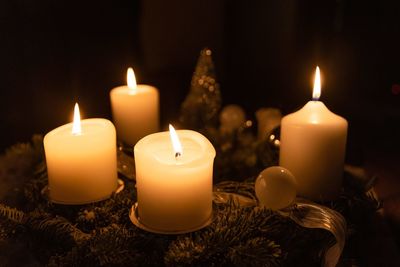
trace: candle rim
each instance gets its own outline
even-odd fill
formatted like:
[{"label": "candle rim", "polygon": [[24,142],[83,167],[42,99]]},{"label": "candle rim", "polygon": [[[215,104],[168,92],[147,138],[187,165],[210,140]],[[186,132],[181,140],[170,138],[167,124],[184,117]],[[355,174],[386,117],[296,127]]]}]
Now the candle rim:
[{"label": "candle rim", "polygon": [[[204,158],[215,158],[216,154],[215,149],[209,140],[203,135],[195,131],[191,130],[176,130],[179,137],[182,142],[187,138],[192,140],[200,146],[201,150],[200,155],[192,160],[187,162],[181,162],[177,161],[165,162],[159,160],[157,156],[154,155],[154,150],[149,151],[148,144],[155,138],[159,138],[164,139],[165,137],[165,141],[170,147],[170,135],[169,131],[165,131],[151,134],[144,137],[137,142],[134,148],[134,155],[140,154],[146,157],[149,157],[161,163],[165,166],[176,166],[178,165],[183,167],[188,168],[194,167],[200,165],[208,164],[208,161],[204,162]],[[186,151],[185,147],[182,148]]]},{"label": "candle rim", "polygon": [[[73,126],[73,122],[68,123],[57,127],[47,133],[44,137],[44,139],[54,138],[58,137],[59,138],[64,138],[64,136],[71,136],[71,138],[76,138],[76,139],[90,135],[98,135],[98,134],[103,132],[102,130],[90,131],[85,130],[85,128],[89,125],[87,124],[99,126],[98,129],[106,129],[108,130],[113,128],[115,132],[115,128],[113,124],[110,120],[103,118],[87,118],[89,119],[85,119],[81,120],[81,124],[82,130],[81,134],[72,134],[71,130]],[[61,134],[63,134],[61,136],[57,136]]]},{"label": "candle rim", "polygon": [[122,85],[115,87],[110,91],[110,95],[115,94],[124,95],[128,95],[132,96],[137,95],[146,94],[154,92],[158,94],[158,91],[156,87],[148,84],[137,84],[137,87],[134,92],[126,85]]},{"label": "candle rim", "polygon": [[[340,123],[347,126],[348,122],[345,118],[339,115],[332,112],[322,101],[318,101],[310,100],[300,109],[283,117],[282,119],[282,123],[290,121],[293,125],[302,125],[306,123],[312,125],[336,125]],[[322,109],[324,115],[321,115],[319,111],[317,118],[315,118],[313,123],[310,118],[311,111],[317,108]],[[334,120],[319,120],[323,116],[330,116]],[[307,113],[307,116],[304,116],[303,113]],[[298,116],[302,116],[299,121]],[[316,119],[319,121],[315,121]]]}]

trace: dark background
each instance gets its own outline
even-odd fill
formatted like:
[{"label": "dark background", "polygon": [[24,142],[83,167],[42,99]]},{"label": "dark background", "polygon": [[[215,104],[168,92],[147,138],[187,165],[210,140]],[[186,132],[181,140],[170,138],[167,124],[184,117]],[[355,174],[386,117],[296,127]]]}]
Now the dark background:
[{"label": "dark background", "polygon": [[313,70],[317,64],[321,67],[323,78],[322,99],[331,110],[347,118],[350,124],[348,160],[362,164],[365,150],[373,147],[385,153],[397,152],[400,142],[400,1],[315,0],[253,1],[216,0],[196,1],[175,0],[165,1],[158,0],[133,1],[1,0],[0,5],[0,151],[16,142],[29,140],[33,133],[44,133],[71,120],[73,105],[78,100],[84,117],[110,117],[109,91],[117,85],[124,84],[127,66],[133,66],[139,83],[149,83],[158,87],[161,95],[161,117],[163,127],[167,122],[176,120],[180,105],[186,94],[200,49],[208,45],[213,51],[224,102],[242,104],[250,119],[258,108],[266,106],[279,107],[286,114],[302,106],[311,98]]},{"label": "dark background", "polygon": [[[400,245],[400,4],[398,0],[376,1],[354,0],[282,0],[278,1],[194,0],[132,0],[82,1],[60,0],[0,0],[0,153],[14,143],[28,141],[34,133],[46,133],[56,127],[71,121],[74,102],[79,101],[82,117],[110,117],[109,91],[114,87],[126,83],[126,68],[133,65],[139,83],[149,83],[158,87],[161,95],[161,112],[162,126],[177,119],[180,106],[188,90],[192,73],[200,50],[206,46],[212,49],[220,83],[224,104],[234,103],[242,105],[251,119],[258,108],[271,106],[281,108],[284,114],[292,112],[306,103],[311,97],[313,72],[317,64],[321,67],[323,78],[322,99],[329,108],[349,121],[347,162],[363,166],[368,173],[379,177],[375,188],[380,198],[384,200],[384,210]],[[392,231],[386,231],[384,236],[378,231],[360,246],[367,266],[393,266],[381,263],[384,259],[395,262],[399,260],[399,249],[391,247]],[[363,248],[372,244],[376,247]]]}]

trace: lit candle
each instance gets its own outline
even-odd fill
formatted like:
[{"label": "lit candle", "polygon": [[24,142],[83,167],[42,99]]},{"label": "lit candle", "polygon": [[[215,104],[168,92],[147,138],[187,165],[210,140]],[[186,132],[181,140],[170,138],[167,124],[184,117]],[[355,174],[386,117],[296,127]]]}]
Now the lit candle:
[{"label": "lit candle", "polygon": [[213,161],[216,154],[214,147],[204,136],[197,132],[189,130],[180,130],[176,131],[170,126],[170,132],[162,132],[149,135],[140,140],[134,147],[136,170],[136,180],[138,203],[138,212],[141,224],[158,231],[176,232],[201,228],[210,218],[212,214],[212,191]]},{"label": "lit candle", "polygon": [[281,128],[280,161],[280,166],[284,167],[291,171],[297,180],[299,194],[314,200],[330,200],[337,197],[341,188],[344,164],[346,140],[348,123],[345,119],[331,112],[319,99],[321,91],[319,68],[317,66],[315,78],[313,96],[313,100],[308,102],[303,108],[296,112],[288,115],[282,119]]},{"label": "lit candle", "polygon": [[113,119],[117,130],[118,138],[127,144],[133,146],[138,140],[147,135],[159,131],[159,97],[158,90],[154,87],[149,85],[137,84],[132,67],[127,70],[127,85],[117,87],[111,90],[110,95]]},{"label": "lit candle", "polygon": [[74,119],[73,123],[66,124],[55,129],[48,133],[44,138],[44,145],[47,167],[50,199],[54,202],[68,204],[80,204],[89,203],[105,199],[109,197],[117,187],[116,135],[115,129],[113,125],[109,120],[97,118],[95,119],[87,119],[80,121],[79,106],[75,104]]}]

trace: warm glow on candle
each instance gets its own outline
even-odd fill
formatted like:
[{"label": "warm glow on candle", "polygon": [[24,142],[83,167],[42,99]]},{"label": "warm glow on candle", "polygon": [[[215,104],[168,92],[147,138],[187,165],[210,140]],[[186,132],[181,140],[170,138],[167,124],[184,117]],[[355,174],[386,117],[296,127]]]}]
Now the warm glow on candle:
[{"label": "warm glow on candle", "polygon": [[175,154],[175,156],[176,158],[182,155],[183,153],[183,151],[181,143],[174,128],[170,123],[169,126],[170,135],[172,143],[172,144]]},{"label": "warm glow on candle", "polygon": [[81,134],[81,126],[80,113],[78,103],[76,103],[74,109],[74,117],[73,122],[72,133],[73,135],[77,135]]},{"label": "warm glow on candle", "polygon": [[313,93],[313,100],[316,101],[320,98],[321,92],[321,87],[320,70],[318,66],[316,68],[314,84]]},{"label": "warm glow on candle", "polygon": [[131,90],[131,92],[136,92],[137,86],[137,84],[134,72],[132,68],[128,68],[127,73],[127,82],[128,86]]}]

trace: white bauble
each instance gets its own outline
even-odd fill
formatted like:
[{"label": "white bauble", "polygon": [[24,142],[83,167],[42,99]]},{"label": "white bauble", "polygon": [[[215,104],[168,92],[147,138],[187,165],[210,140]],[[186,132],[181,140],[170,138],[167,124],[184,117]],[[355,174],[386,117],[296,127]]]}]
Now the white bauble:
[{"label": "white bauble", "polygon": [[255,192],[261,206],[265,207],[272,210],[277,210],[282,209],[288,206],[293,203],[296,197],[296,182],[295,178],[292,173],[288,170],[282,167],[278,166],[275,166],[264,169],[259,175],[255,183]]}]

